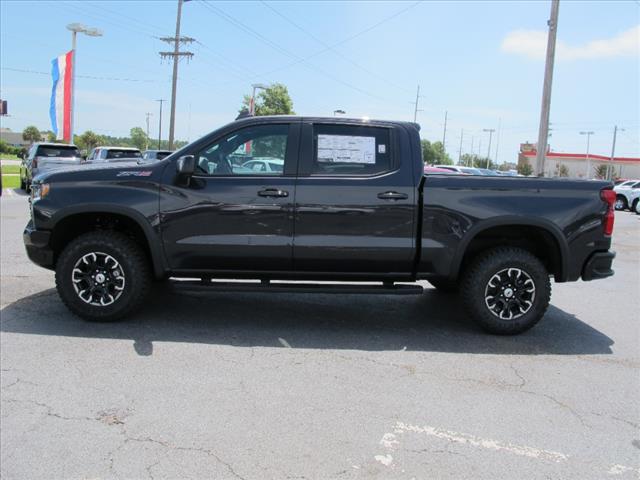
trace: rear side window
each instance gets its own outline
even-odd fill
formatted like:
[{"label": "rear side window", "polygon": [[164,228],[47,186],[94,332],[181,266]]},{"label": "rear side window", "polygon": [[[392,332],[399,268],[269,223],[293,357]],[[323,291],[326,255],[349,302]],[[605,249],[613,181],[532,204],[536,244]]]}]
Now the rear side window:
[{"label": "rear side window", "polygon": [[338,176],[343,175],[356,176],[361,175],[365,176],[383,173],[392,170],[390,136],[390,132],[387,128],[363,126],[339,125],[325,125],[319,124],[314,126],[314,157],[312,175],[323,175]]},{"label": "rear side window", "polygon": [[43,157],[52,157],[71,158],[80,156],[78,149],[76,147],[54,146],[39,146],[37,152],[36,156]]},{"label": "rear side window", "polygon": [[139,151],[127,150],[123,150],[111,149],[107,151],[106,158],[109,159],[133,158],[139,158],[143,155]]}]

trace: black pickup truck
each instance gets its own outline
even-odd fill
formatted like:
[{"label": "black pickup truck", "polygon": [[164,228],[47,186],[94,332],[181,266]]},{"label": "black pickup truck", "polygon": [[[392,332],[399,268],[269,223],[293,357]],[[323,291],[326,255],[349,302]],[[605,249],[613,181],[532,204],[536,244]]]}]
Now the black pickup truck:
[{"label": "black pickup truck", "polygon": [[418,125],[404,122],[279,116],[245,118],[223,127],[154,164],[88,166],[49,172],[34,178],[31,197],[31,219],[24,233],[25,248],[32,262],[55,271],[58,294],[71,311],[89,320],[110,321],[131,314],[141,303],[154,281],[173,279],[176,288],[251,289],[391,294],[422,293],[421,279],[442,291],[457,291],[470,316],[490,333],[515,334],[534,326],[544,314],[550,299],[550,276],[556,283],[610,277],[614,253],[610,251],[615,195],[609,182],[482,176],[424,175]]}]

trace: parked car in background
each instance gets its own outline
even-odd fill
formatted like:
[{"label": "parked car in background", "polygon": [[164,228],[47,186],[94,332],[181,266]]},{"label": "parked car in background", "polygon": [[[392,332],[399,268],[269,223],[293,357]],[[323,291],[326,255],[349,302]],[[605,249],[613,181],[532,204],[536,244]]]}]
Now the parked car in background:
[{"label": "parked car in background", "polygon": [[423,170],[424,174],[460,174],[459,172],[437,167],[426,165],[425,165]]},{"label": "parked car in background", "polygon": [[101,146],[93,149],[87,158],[87,162],[94,163],[128,161],[137,161],[143,158],[140,149],[129,147],[123,147]]},{"label": "parked car in background", "polygon": [[142,163],[149,163],[161,160],[165,158],[174,152],[170,150],[145,150],[142,155]]},{"label": "parked car in background", "polygon": [[242,167],[252,172],[271,173],[275,173],[282,174],[284,166],[284,161],[280,159],[272,158],[263,158],[257,157],[242,164]]},{"label": "parked car in background", "polygon": [[443,169],[458,173],[459,174],[469,174],[462,171],[462,167],[461,166],[449,165],[435,165],[436,169],[437,168]]},{"label": "parked car in background", "polygon": [[632,195],[633,194],[640,191],[640,181],[636,180],[632,180],[619,185],[613,188],[616,193],[615,209],[618,210],[632,209],[632,204],[633,200]]},{"label": "parked car in background", "polygon": [[20,188],[28,191],[33,179],[37,174],[47,170],[69,166],[78,165],[83,162],[79,149],[74,145],[53,143],[37,142],[32,145],[28,151],[23,157],[20,167]]},{"label": "parked car in background", "polygon": [[[625,195],[628,207],[631,212],[638,212],[638,206],[640,202],[640,186],[637,186],[625,191],[621,194],[616,195]],[[617,197],[616,200],[617,202]]]}]

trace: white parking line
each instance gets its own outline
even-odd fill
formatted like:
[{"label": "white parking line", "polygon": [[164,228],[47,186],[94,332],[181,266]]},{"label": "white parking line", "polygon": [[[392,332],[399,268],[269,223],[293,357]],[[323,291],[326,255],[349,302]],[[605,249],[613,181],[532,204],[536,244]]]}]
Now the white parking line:
[{"label": "white parking line", "polygon": [[[557,463],[564,462],[570,459],[569,455],[560,452],[536,448],[524,445],[519,445],[448,430],[427,425],[421,426],[397,422],[394,427],[392,432],[385,433],[379,443],[386,451],[384,455],[375,455],[374,460],[381,464],[391,468],[395,468],[394,459],[391,453],[400,449],[400,443],[399,436],[409,433],[422,434],[455,443],[468,445],[485,449],[508,453],[541,460],[549,460]],[[640,468],[631,467],[619,464],[610,464],[606,473],[613,476],[625,475],[630,473],[640,478]],[[605,469],[604,464],[601,468]]]}]

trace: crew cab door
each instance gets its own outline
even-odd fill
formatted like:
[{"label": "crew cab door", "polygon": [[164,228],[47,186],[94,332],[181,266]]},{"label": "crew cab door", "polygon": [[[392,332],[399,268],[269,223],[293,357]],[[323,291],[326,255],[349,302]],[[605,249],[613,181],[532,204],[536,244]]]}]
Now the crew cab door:
[{"label": "crew cab door", "polygon": [[[182,185],[176,175],[175,160],[167,168],[160,195],[161,229],[166,257],[172,271],[228,271],[239,272],[290,271],[292,267],[293,225],[293,206],[295,199],[295,172],[297,167],[299,122],[268,123],[239,128],[196,144],[188,154],[194,155],[197,164],[196,173]],[[283,164],[281,171],[263,171],[248,168],[243,164],[259,158],[270,159]]]},{"label": "crew cab door", "polygon": [[366,274],[410,274],[415,256],[417,190],[412,168],[412,158],[407,132],[401,128],[383,124],[305,123],[302,128],[303,141],[296,192],[295,234],[294,243],[294,265],[296,272],[346,273],[351,275]]}]

